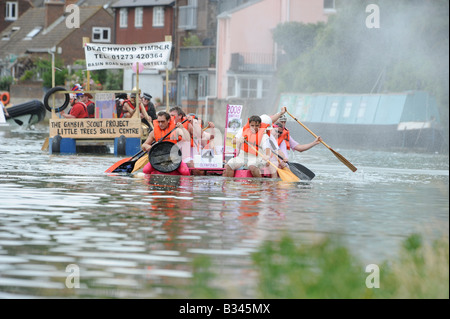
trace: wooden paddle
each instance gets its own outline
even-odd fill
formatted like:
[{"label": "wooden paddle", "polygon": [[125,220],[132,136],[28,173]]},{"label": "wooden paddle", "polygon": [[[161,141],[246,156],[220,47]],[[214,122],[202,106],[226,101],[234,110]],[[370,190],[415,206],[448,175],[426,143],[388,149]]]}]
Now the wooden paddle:
[{"label": "wooden paddle", "polygon": [[[279,168],[269,160],[268,159],[268,163],[274,167],[276,169],[279,176],[283,181],[290,182],[299,182],[300,180],[299,178],[290,171],[288,170],[284,170]],[[244,142],[254,150],[257,154],[261,156],[259,151],[251,145],[248,141],[244,139]]]},{"label": "wooden paddle", "polygon": [[[321,143],[329,149],[337,158],[351,170],[354,172],[358,169],[352,164],[343,156],[334,150],[323,141],[321,139]],[[287,111],[286,111],[289,115],[301,125],[310,133],[316,138],[318,138],[319,137],[315,134],[302,123],[290,113]]]},{"label": "wooden paddle", "polygon": [[133,160],[134,158],[135,162],[139,157],[141,155],[146,153],[142,150],[141,150],[134,155],[130,157],[122,159],[118,161],[108,168],[105,172],[106,173],[111,173],[113,172],[120,167],[120,166],[129,162],[131,163]]},{"label": "wooden paddle", "polygon": [[49,144],[49,137],[46,137],[46,138],[41,149],[43,151],[44,151],[48,150]]},{"label": "wooden paddle", "polygon": [[142,156],[137,160],[131,173],[133,173],[139,170],[145,166],[149,161],[149,160],[148,156]]},{"label": "wooden paddle", "polygon": [[[145,166],[149,161],[148,156],[142,156],[137,160],[131,173],[133,173],[139,170]],[[143,104],[141,103],[140,102],[140,106],[145,119],[147,120],[147,121],[153,130],[154,128],[152,121],[149,116]]]},{"label": "wooden paddle", "polygon": [[[310,170],[301,164],[288,161],[287,163],[289,166],[289,170],[301,180],[312,180],[315,176],[315,174]],[[282,156],[277,152],[275,151],[276,147],[274,143],[270,138],[269,142],[271,146],[271,150],[273,154],[277,155],[279,159],[284,160]]]},{"label": "wooden paddle", "polygon": [[147,121],[151,127],[153,130],[154,128],[152,121],[149,116],[146,110],[144,105],[141,102],[140,105],[142,112],[144,115],[144,117]]}]

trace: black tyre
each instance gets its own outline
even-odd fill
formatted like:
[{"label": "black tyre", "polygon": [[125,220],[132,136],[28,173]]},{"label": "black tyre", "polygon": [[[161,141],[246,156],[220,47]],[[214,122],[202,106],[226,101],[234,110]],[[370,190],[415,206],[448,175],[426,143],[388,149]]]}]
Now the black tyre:
[{"label": "black tyre", "polygon": [[126,137],[123,135],[122,135],[118,138],[117,145],[117,154],[120,155],[126,155]]},{"label": "black tyre", "polygon": [[52,142],[52,149],[51,147],[52,153],[60,153],[60,146],[62,138],[60,135],[57,135],[53,137]]},{"label": "black tyre", "polygon": [[153,145],[148,155],[149,161],[153,168],[159,171],[164,173],[168,173],[178,169],[181,164],[182,159],[182,155],[181,151],[177,145],[171,142],[167,141],[163,141]]},{"label": "black tyre", "polygon": [[[63,87],[54,87],[47,91],[47,92],[44,97],[44,105],[47,110],[51,112],[53,108],[49,104],[49,102],[51,95],[57,92],[62,91],[66,91],[68,90]],[[70,101],[70,97],[69,93],[65,93],[65,98],[63,103],[62,100],[64,99],[59,98],[55,98],[55,103],[58,104],[62,103],[62,105],[54,109],[57,113],[65,109],[68,105]]]}]

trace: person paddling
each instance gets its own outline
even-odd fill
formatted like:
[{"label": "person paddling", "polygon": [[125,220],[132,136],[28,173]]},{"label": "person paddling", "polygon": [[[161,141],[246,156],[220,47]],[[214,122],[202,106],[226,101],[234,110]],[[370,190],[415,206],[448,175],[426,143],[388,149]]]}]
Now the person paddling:
[{"label": "person paddling", "polygon": [[[248,128],[244,129],[241,136],[240,134],[235,136],[237,144],[236,148],[238,152],[237,156],[229,160],[225,165],[225,169],[223,175],[225,177],[234,177],[235,170],[236,170],[245,165],[251,172],[254,177],[262,177],[260,168],[270,165],[268,161],[271,156],[271,153],[269,141],[269,137],[266,132],[266,128],[261,128],[261,117],[257,115],[252,115],[248,121]],[[272,177],[277,177],[273,174],[272,172]],[[257,149],[256,153],[253,148]],[[248,146],[250,145],[254,148]]]},{"label": "person paddling", "polygon": [[[157,114],[157,119],[153,121],[154,125],[154,130],[150,132],[148,137],[142,145],[142,149],[147,152],[151,150],[153,142],[169,141],[175,144],[183,141],[185,142],[190,140],[189,132],[183,127],[182,123],[175,123],[171,117],[169,113],[162,111]],[[182,160],[180,167],[176,170],[179,174],[184,175],[190,175],[189,169],[187,165]],[[143,167],[143,172],[146,174],[151,174],[156,171],[149,162]],[[176,128],[171,134],[161,141],[162,137],[175,128]]]},{"label": "person paddling", "polygon": [[322,139],[319,135],[313,142],[306,144],[300,144],[291,137],[290,131],[286,127],[287,117],[283,114],[275,124],[280,127],[277,141],[281,152],[285,155],[286,159],[288,156],[288,150],[291,150],[301,152],[305,151],[310,149],[316,145],[321,144]]}]

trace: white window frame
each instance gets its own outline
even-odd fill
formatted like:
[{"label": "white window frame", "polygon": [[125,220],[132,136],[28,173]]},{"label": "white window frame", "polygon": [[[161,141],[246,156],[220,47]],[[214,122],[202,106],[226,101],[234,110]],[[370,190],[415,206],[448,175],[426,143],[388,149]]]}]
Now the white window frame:
[{"label": "white window frame", "polygon": [[153,27],[163,27],[164,25],[164,7],[162,6],[154,6],[153,9]]},{"label": "white window frame", "polygon": [[[323,4],[324,12],[327,13],[334,13],[336,12],[335,1],[336,0],[323,0]],[[330,2],[328,6],[325,6],[326,2]]]},{"label": "white window frame", "polygon": [[330,109],[329,116],[331,118],[335,117],[337,114],[337,112],[339,104],[337,101],[333,101],[335,102],[332,102]]},{"label": "white window frame", "polygon": [[186,75],[182,75],[181,91],[181,95],[183,98],[187,98],[188,81],[188,76]]},{"label": "white window frame", "polygon": [[[261,79],[260,84],[261,82],[261,88],[260,90],[261,98],[265,98],[265,97],[269,96],[270,88],[270,81],[266,79]],[[267,84],[267,86],[266,87],[263,85]]]},{"label": "white window frame", "polygon": [[367,106],[367,103],[364,101],[363,100],[360,104],[357,115],[357,118],[363,118],[365,115],[366,110]]},{"label": "white window frame", "polygon": [[350,102],[346,102],[343,114],[343,118],[347,118],[350,117],[351,112],[353,103],[349,101]]},{"label": "white window frame", "polygon": [[134,26],[137,28],[142,28],[143,26],[143,7],[136,7],[135,9],[135,13]]},{"label": "white window frame", "polygon": [[[93,42],[97,42],[110,43],[111,41],[111,28],[107,27],[93,27],[92,30],[92,40]],[[104,32],[105,30],[108,31],[108,37],[106,38],[104,38]],[[96,39],[94,35],[96,34],[100,34],[100,39]]]},{"label": "white window frame", "polygon": [[34,27],[23,39],[24,40],[31,40],[38,34],[39,34],[42,29],[42,26],[36,26],[38,27]]},{"label": "white window frame", "polygon": [[[237,84],[239,86],[236,88],[239,92],[238,97],[242,98],[253,99],[259,99],[264,98],[268,96],[270,91],[270,81],[266,78],[262,78],[240,77]],[[252,88],[248,87],[251,81],[254,85],[256,80],[256,86]],[[229,78],[228,82],[230,86],[230,81],[234,78],[230,77]],[[230,94],[230,89],[228,93]],[[246,83],[245,85],[244,87],[244,83]]]},{"label": "white window frame", "polygon": [[200,97],[204,98],[205,97],[209,94],[207,94],[208,84],[207,86],[208,80],[208,76],[206,75],[199,75],[199,84],[198,88],[199,96]]},{"label": "white window frame", "polygon": [[18,14],[19,6],[17,1],[7,1],[5,7],[5,20],[8,21],[14,21],[18,19]]},{"label": "white window frame", "polygon": [[128,26],[128,9],[126,8],[121,8],[119,12],[119,27],[122,28],[127,28]]},{"label": "white window frame", "polygon": [[[258,79],[252,78],[241,78],[239,82],[240,96],[242,98],[247,98],[249,99],[254,98],[258,98]],[[250,86],[254,85],[254,87]],[[243,84],[246,83],[246,85]]]}]

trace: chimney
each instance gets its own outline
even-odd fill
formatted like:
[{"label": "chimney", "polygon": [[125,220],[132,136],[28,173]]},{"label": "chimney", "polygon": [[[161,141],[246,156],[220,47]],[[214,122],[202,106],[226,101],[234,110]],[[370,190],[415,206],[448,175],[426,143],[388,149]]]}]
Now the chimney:
[{"label": "chimney", "polygon": [[69,5],[74,4],[78,4],[76,3],[80,0],[65,0],[65,6],[67,7]]},{"label": "chimney", "polygon": [[45,28],[46,28],[52,24],[55,20],[64,15],[64,12],[65,4],[64,0],[46,0],[45,3]]}]

